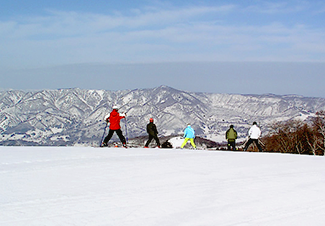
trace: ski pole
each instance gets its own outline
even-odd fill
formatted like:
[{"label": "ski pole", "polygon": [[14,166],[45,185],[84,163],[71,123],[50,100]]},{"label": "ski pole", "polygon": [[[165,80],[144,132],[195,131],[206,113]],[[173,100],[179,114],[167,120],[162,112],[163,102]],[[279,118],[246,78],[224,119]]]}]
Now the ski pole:
[{"label": "ski pole", "polygon": [[127,121],[125,116],[124,120],[125,118],[125,125],[126,137],[126,141],[128,144],[128,140],[127,127]]},{"label": "ski pole", "polygon": [[244,149],[247,143],[250,138],[248,137],[243,144],[242,143],[243,149]]},{"label": "ski pole", "polygon": [[108,122],[107,122],[104,128],[104,130],[100,143],[99,147],[100,145],[101,147],[105,134],[106,134],[106,130],[108,125]]},{"label": "ski pole", "polygon": [[258,140],[262,145],[263,146],[265,147],[265,145],[259,138]]},{"label": "ski pole", "polygon": [[248,137],[242,145],[245,146],[249,139]]}]

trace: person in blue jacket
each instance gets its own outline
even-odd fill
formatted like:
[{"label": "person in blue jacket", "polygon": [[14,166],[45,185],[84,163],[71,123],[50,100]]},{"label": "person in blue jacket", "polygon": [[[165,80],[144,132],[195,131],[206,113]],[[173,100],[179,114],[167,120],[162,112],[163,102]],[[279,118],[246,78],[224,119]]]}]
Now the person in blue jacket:
[{"label": "person in blue jacket", "polygon": [[187,127],[184,131],[184,137],[185,139],[182,145],[181,146],[182,149],[186,144],[188,141],[189,139],[191,143],[191,145],[194,146],[192,147],[196,149],[196,146],[194,142],[195,135],[195,131],[194,130],[189,123]]}]

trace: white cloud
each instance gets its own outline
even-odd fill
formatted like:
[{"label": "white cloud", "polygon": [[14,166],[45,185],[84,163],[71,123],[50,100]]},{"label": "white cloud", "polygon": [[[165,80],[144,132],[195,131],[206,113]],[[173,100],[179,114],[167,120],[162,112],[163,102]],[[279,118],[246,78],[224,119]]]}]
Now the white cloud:
[{"label": "white cloud", "polygon": [[122,30],[135,29],[143,29],[147,27],[151,27],[158,28],[184,22],[189,21],[196,17],[205,16],[210,14],[226,12],[233,9],[234,5],[224,5],[226,6],[214,7],[197,7],[187,8],[154,10],[150,11],[146,10],[143,11],[139,10],[136,13],[124,15],[122,13],[110,15],[58,11],[49,11],[49,15],[40,17],[39,16],[17,19],[17,21],[1,22],[0,30],[5,31],[10,28],[12,30],[11,37],[21,38],[24,37],[48,35],[50,34],[55,35],[69,36],[74,35],[84,35],[90,33],[94,33],[105,32],[116,29]]},{"label": "white cloud", "polygon": [[305,1],[292,1],[294,2],[286,1],[278,1],[280,2],[274,1],[258,1],[254,4],[250,5],[246,7],[244,7],[244,10],[247,11],[262,14],[276,14],[295,13],[300,12],[306,10],[306,8],[310,7],[310,3]]},{"label": "white cloud", "polygon": [[[96,62],[145,62],[174,61],[211,61],[215,60],[232,61],[242,60],[299,61],[314,61],[316,58],[313,53],[317,54],[317,61],[325,61],[325,51],[323,47],[325,40],[325,32],[321,29],[315,28],[306,24],[287,25],[285,21],[267,21],[262,24],[247,23],[236,13],[240,11],[240,6],[230,4],[212,7],[202,6],[172,7],[154,8],[150,7],[132,10],[127,12],[116,12],[106,15],[102,14],[56,11],[49,11],[49,15],[21,18],[10,21],[0,22],[0,32],[3,45],[0,48],[1,66],[25,65],[33,67],[37,66],[75,63]],[[258,11],[262,9],[269,13],[277,13],[290,8],[288,3],[267,3],[261,5],[243,8],[245,10],[253,10]],[[301,5],[297,5],[292,11],[302,10]]]}]

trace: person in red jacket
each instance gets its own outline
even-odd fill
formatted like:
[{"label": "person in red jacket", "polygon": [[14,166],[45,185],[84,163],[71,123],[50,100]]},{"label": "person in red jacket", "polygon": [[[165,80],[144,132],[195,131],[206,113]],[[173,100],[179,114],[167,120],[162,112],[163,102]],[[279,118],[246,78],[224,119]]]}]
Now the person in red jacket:
[{"label": "person in red jacket", "polygon": [[126,142],[125,138],[122,133],[120,125],[120,120],[126,116],[124,113],[119,114],[117,106],[114,106],[112,111],[109,116],[106,116],[105,119],[108,124],[109,121],[110,125],[109,128],[109,132],[107,136],[105,138],[102,144],[102,146],[107,146],[108,141],[111,139],[115,131],[123,145],[123,147],[126,147]]}]

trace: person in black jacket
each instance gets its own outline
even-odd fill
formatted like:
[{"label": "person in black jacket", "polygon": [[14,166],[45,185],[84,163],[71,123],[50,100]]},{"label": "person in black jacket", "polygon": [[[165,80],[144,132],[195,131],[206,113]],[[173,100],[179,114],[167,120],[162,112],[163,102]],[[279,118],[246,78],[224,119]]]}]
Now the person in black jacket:
[{"label": "person in black jacket", "polygon": [[153,122],[153,118],[150,118],[150,122],[147,126],[147,131],[149,135],[149,138],[145,145],[145,148],[148,148],[149,145],[152,140],[152,139],[156,139],[155,140],[157,144],[158,148],[160,148],[160,144],[158,136],[158,132],[156,126]]}]

